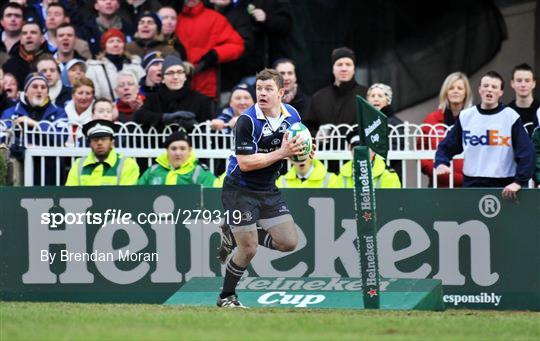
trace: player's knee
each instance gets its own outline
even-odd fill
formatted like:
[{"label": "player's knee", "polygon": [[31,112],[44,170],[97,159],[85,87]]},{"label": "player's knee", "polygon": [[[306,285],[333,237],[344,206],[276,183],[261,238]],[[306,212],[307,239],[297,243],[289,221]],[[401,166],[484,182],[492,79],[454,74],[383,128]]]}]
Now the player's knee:
[{"label": "player's knee", "polygon": [[238,248],[240,249],[239,250],[240,255],[244,257],[247,261],[249,261],[254,258],[255,255],[257,250],[257,243],[251,243]]},{"label": "player's knee", "polygon": [[289,238],[289,239],[282,241],[276,245],[278,250],[283,252],[287,252],[294,251],[296,248],[298,243],[298,239],[296,238]]}]

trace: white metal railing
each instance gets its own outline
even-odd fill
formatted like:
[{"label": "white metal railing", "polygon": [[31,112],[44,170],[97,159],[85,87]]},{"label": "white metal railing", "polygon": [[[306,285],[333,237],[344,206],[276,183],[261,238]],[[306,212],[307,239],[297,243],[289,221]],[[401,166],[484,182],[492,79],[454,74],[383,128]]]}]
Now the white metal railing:
[{"label": "white metal railing", "polygon": [[[39,175],[40,183],[44,184],[46,164],[54,164],[56,185],[61,185],[61,175],[63,168],[69,167],[77,157],[88,155],[87,142],[81,131],[82,126],[72,125],[63,120],[52,122],[41,121],[39,126],[31,127],[18,125],[8,121],[0,121],[0,142],[19,144],[25,148],[24,161],[24,185],[33,186],[35,166],[39,161],[40,174]],[[402,187],[427,187],[427,178],[421,173],[421,160],[428,159],[433,160],[437,143],[445,137],[449,127],[443,124],[432,125],[404,123],[396,126],[389,126],[389,151],[387,161],[399,160],[402,164]],[[159,145],[172,132],[180,128],[172,124],[161,131],[153,127],[147,128],[133,122],[118,123],[120,128],[115,137],[115,148],[123,155],[140,159],[146,159],[147,165],[151,164],[153,159],[163,152]],[[212,131],[208,121],[195,126],[190,135],[193,148],[198,158],[207,161],[211,171],[215,171],[220,162],[222,166],[231,154],[234,146],[233,136],[230,131]],[[321,126],[315,136],[315,142],[317,146],[316,157],[328,166],[332,162],[340,167],[353,157],[346,142],[346,136],[355,126],[343,124],[337,125],[326,124]],[[432,173],[433,187],[437,186],[437,177]],[[453,166],[449,185],[453,188]],[[456,158],[463,158],[459,154]]]}]

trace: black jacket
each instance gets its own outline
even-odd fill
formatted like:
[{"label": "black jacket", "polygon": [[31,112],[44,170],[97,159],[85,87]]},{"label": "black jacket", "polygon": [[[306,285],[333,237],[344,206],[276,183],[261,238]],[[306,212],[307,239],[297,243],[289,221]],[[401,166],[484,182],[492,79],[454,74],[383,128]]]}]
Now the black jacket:
[{"label": "black jacket", "polygon": [[182,89],[174,91],[169,90],[163,83],[159,88],[157,92],[148,94],[143,106],[134,114],[134,121],[148,127],[153,126],[160,130],[164,127],[162,119],[164,113],[170,113],[178,111],[189,111],[195,113],[197,122],[203,122],[212,118],[211,111],[211,99],[190,88],[186,83]]},{"label": "black jacket", "polygon": [[2,67],[4,73],[10,73],[14,75],[18,83],[19,89],[23,89],[26,76],[30,73],[36,70],[36,65],[40,55],[44,53],[51,53],[48,49],[46,41],[40,48],[40,49],[35,55],[33,59],[30,63],[26,61],[20,56],[19,51],[21,47],[20,43],[15,44],[10,51],[10,58],[6,61]]},{"label": "black jacket", "polygon": [[217,11],[225,16],[236,32],[241,36],[244,41],[244,52],[240,58],[232,62],[221,64],[221,91],[229,91],[245,77],[251,75],[250,70],[253,61],[255,49],[255,45],[254,28],[252,22],[251,17],[247,11],[247,0],[241,0],[235,4],[231,4]]},{"label": "black jacket", "polygon": [[270,67],[274,61],[280,58],[286,57],[282,43],[292,31],[293,23],[289,1],[281,0],[252,0],[248,2],[258,8],[263,9],[266,14],[266,22],[260,23],[251,18],[254,27],[255,43],[255,55],[251,70],[253,74],[261,70],[265,67]]},{"label": "black jacket", "polygon": [[311,101],[311,97],[301,91],[300,87],[297,87],[297,92],[295,96],[289,104],[293,106],[299,113],[302,119],[306,118],[309,113]]},{"label": "black jacket", "polygon": [[351,125],[356,124],[356,95],[366,96],[367,88],[358,84],[354,79],[348,82],[343,83],[338,86],[332,84],[317,91],[312,97],[309,114],[304,120],[305,123],[313,135],[316,133],[320,125],[325,124],[347,124]]}]

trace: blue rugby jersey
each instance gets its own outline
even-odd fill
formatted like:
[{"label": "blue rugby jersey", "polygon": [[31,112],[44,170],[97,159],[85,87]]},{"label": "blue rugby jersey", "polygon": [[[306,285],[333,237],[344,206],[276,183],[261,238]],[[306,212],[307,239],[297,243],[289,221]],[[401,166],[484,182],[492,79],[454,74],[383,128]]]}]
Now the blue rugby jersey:
[{"label": "blue rugby jersey", "polygon": [[269,153],[280,148],[281,146],[284,134],[288,128],[294,123],[301,121],[300,116],[295,108],[287,104],[282,103],[281,108],[280,123],[275,131],[272,128],[257,103],[245,111],[238,119],[234,128],[235,140],[235,155],[230,157],[225,181],[237,186],[258,191],[267,191],[276,189],[275,182],[278,177],[282,162],[278,161],[264,168],[247,172],[241,171],[237,160],[236,155],[249,155],[257,153]]}]

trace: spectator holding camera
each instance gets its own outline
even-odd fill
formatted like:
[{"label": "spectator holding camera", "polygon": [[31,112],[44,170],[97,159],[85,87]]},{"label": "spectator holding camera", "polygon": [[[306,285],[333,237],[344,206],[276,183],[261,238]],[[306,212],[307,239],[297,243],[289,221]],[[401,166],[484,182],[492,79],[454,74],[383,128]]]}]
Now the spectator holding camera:
[{"label": "spectator holding camera", "polygon": [[161,130],[166,125],[175,123],[183,127],[188,131],[191,131],[196,123],[205,121],[211,119],[211,99],[191,89],[189,82],[192,70],[192,66],[188,63],[184,62],[178,57],[174,55],[166,56],[163,62],[162,69],[163,80],[156,93],[149,94],[141,108],[134,114],[134,121],[143,125],[156,127]]}]

